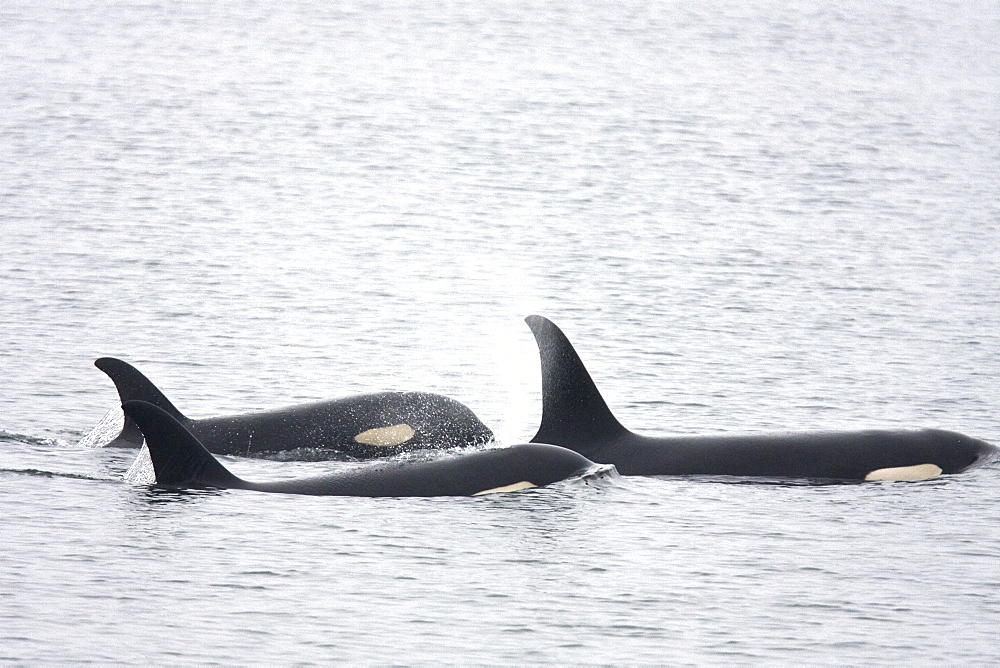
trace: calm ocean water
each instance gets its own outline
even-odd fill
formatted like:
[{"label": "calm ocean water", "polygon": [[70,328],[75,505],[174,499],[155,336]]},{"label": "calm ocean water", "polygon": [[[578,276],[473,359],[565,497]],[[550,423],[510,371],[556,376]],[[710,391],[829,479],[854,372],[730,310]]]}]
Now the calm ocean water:
[{"label": "calm ocean water", "polygon": [[[612,478],[494,497],[426,500],[310,498],[234,491],[172,492],[122,480],[136,453],[80,447],[79,442],[116,404],[115,388],[91,362],[107,354],[134,362],[188,415],[201,417],[386,389],[438,391],[466,403],[508,444],[531,439],[541,410],[538,357],[523,316],[545,314],[567,331],[623,424],[648,434],[940,426],[1000,444],[1000,3],[608,3],[56,3],[11,1],[0,6],[0,559],[0,662],[9,663],[728,664],[989,664],[1000,660],[1000,464],[921,483],[820,486],[743,480]],[[234,471],[254,480],[346,465],[225,458]]]}]

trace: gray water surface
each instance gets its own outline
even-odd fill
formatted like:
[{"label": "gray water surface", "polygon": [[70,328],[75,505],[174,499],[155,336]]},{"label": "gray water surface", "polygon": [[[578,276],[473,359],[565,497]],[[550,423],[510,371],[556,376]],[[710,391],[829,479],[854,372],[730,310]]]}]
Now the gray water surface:
[{"label": "gray water surface", "polygon": [[[25,3],[0,6],[0,660],[6,663],[390,663],[991,664],[1000,659],[1000,464],[925,482],[819,486],[787,481],[617,478],[474,499],[315,499],[237,491],[167,492],[123,479],[136,454],[77,445],[118,401],[112,384],[91,362],[107,354],[135,363],[189,416],[205,417],[380,390],[437,391],[466,403],[508,444],[530,440],[542,411],[537,353],[523,316],[545,314],[566,330],[622,423],[648,434],[744,433],[783,430],[943,427],[1000,444],[1000,42],[1000,6],[995,2],[907,3],[489,3]],[[348,464],[223,458],[236,474],[255,479],[334,469]]]}]

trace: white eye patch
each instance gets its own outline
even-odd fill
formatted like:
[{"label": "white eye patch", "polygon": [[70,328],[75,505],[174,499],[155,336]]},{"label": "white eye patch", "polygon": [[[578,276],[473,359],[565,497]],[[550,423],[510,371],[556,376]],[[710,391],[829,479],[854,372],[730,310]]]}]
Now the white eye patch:
[{"label": "white eye patch", "polygon": [[866,475],[865,481],[917,481],[924,480],[936,477],[942,473],[942,469],[936,465],[932,464],[923,464],[906,467],[883,468],[873,471]]},{"label": "white eye patch", "polygon": [[472,495],[473,496],[478,496],[496,493],[512,492],[538,487],[529,481],[522,481],[520,482],[505,486],[481,491]]},{"label": "white eye patch", "polygon": [[415,432],[408,424],[403,423],[387,427],[377,428],[364,431],[358,434],[354,437],[355,441],[362,444],[383,447],[388,447],[398,445],[404,443],[409,440],[414,436]]}]

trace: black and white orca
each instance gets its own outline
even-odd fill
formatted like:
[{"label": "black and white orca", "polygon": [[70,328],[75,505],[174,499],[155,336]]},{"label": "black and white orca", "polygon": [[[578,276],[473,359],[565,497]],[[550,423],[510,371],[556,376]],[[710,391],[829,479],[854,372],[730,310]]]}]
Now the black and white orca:
[{"label": "black and white orca", "polygon": [[176,488],[205,487],[228,488],[307,495],[389,497],[476,496],[534,488],[586,474],[596,468],[595,464],[579,454],[557,446],[538,444],[525,444],[502,449],[483,450],[419,462],[384,462],[353,465],[348,471],[307,478],[258,483],[246,481],[229,472],[176,418],[157,406],[141,401],[127,401],[123,406],[124,411],[143,433],[153,466],[158,486]]},{"label": "black and white orca", "polygon": [[[109,376],[115,384],[122,404],[137,399],[158,406],[183,424],[211,453],[243,456],[299,449],[336,450],[357,458],[381,457],[419,448],[447,448],[486,444],[494,439],[493,434],[469,408],[457,401],[441,395],[421,392],[383,392],[351,396],[333,400],[297,405],[261,412],[194,420],[183,415],[152,382],[130,364],[114,358],[104,357],[95,361],[95,365]],[[117,447],[141,447],[144,435],[127,413],[121,433],[107,445]]]},{"label": "black and white orca", "polygon": [[715,475],[884,481],[909,481],[962,472],[997,455],[996,446],[955,432],[934,429],[916,430],[877,430],[757,435],[674,437],[647,437],[630,432],[615,418],[569,340],[555,324],[543,317],[534,314],[525,319],[538,343],[542,370],[543,413],[540,426],[532,441],[555,444],[571,449],[596,462],[615,465],[621,475]]}]

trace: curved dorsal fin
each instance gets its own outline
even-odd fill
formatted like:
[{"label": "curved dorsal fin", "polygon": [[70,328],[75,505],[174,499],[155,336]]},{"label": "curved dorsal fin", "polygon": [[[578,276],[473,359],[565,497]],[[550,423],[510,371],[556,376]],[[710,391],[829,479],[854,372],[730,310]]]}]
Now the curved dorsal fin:
[{"label": "curved dorsal fin", "polygon": [[123,403],[124,413],[136,423],[144,436],[154,468],[158,485],[175,487],[192,486],[243,487],[246,483],[232,474],[179,422],[167,412],[152,404],[142,401],[133,400]]},{"label": "curved dorsal fin", "polygon": [[[107,374],[115,384],[122,404],[134,400],[144,401],[157,406],[169,413],[175,418],[185,424],[190,422],[163,394],[159,389],[140,372],[129,364],[116,358],[102,357],[94,362],[95,366]],[[106,445],[113,447],[141,447],[143,439],[140,429],[126,413],[123,429],[120,435]]]},{"label": "curved dorsal fin", "polygon": [[123,404],[127,401],[141,401],[158,406],[182,422],[186,423],[187,419],[156,386],[137,369],[127,362],[111,357],[102,357],[94,362],[94,366],[108,375],[114,383]]},{"label": "curved dorsal fin", "polygon": [[119,359],[108,357],[101,357],[94,362],[95,366],[107,374],[113,381],[119,394],[122,404],[134,400],[143,401],[157,406],[170,414],[178,420],[184,422],[188,420],[165,396],[154,384],[133,366]]},{"label": "curved dorsal fin", "polygon": [[525,319],[537,342],[541,359],[543,406],[541,425],[532,441],[558,445],[584,453],[589,446],[602,445],[627,431],[613,415],[569,340],[555,324],[542,316],[532,315]]}]

